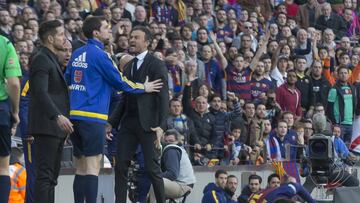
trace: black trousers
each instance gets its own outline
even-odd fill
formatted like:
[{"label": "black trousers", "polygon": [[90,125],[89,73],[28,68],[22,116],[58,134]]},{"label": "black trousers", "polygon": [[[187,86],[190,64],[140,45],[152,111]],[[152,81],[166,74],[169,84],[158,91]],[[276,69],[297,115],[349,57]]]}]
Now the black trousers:
[{"label": "black trousers", "polygon": [[130,161],[134,155],[137,145],[141,144],[144,156],[145,164],[145,170],[147,173],[153,186],[157,202],[158,203],[165,203],[164,185],[161,173],[160,162],[160,158],[161,154],[160,150],[155,148],[154,141],[156,140],[156,136],[154,132],[149,132],[143,130],[137,117],[123,119],[117,140],[117,156],[115,172],[115,187],[116,203],[125,203],[127,198],[127,189],[128,177],[127,177]]},{"label": "black trousers", "polygon": [[61,138],[53,136],[45,135],[34,135],[35,147],[37,151],[35,155],[36,163],[36,171],[35,190],[34,194],[36,203],[51,203],[55,202],[55,187],[57,184],[57,179],[59,175],[62,154],[65,138]]}]

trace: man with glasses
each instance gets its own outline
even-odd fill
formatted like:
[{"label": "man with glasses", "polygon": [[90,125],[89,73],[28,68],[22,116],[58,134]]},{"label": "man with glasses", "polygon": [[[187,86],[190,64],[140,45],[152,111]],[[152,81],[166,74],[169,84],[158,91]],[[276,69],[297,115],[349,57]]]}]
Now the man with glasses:
[{"label": "man with glasses", "polygon": [[304,125],[304,141],[306,145],[308,142],[308,140],[313,134],[314,133],[313,128],[312,120],[308,119],[304,119],[302,122]]},{"label": "man with glasses", "polygon": [[257,50],[258,42],[253,33],[254,31],[253,26],[251,22],[246,21],[243,25],[243,32],[242,32],[237,36],[235,37],[233,41],[232,46],[236,47],[241,50],[239,51],[244,54],[244,53],[246,50],[250,50],[254,52]]}]

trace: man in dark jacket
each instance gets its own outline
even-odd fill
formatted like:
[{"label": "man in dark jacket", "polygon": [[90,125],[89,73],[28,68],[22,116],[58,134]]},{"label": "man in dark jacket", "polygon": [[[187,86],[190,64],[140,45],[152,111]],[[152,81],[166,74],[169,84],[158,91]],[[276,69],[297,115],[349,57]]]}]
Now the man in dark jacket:
[{"label": "man in dark jacket", "polygon": [[260,185],[261,187],[262,178],[259,176],[255,174],[249,176],[249,184],[244,187],[242,191],[240,197],[239,195],[238,202],[241,203],[247,203],[251,195],[256,193],[260,191],[261,190]]},{"label": "man in dark jacket", "polygon": [[237,199],[238,198],[236,192],[238,185],[238,178],[234,175],[229,175],[227,179],[226,187],[225,188],[226,198],[228,199],[232,199],[236,202],[238,202]]},{"label": "man in dark jacket", "polygon": [[322,9],[322,15],[317,19],[315,27],[317,29],[323,31],[327,28],[329,28],[333,30],[337,39],[341,39],[346,33],[347,32],[346,28],[346,24],[341,17],[334,13],[332,11],[331,5],[328,3],[324,3]]},{"label": "man in dark jacket", "polygon": [[54,202],[55,197],[54,193],[57,182],[57,178],[59,174],[61,157],[64,143],[66,136],[73,132],[72,124],[67,117],[69,116],[69,105],[68,88],[64,78],[63,73],[56,54],[59,50],[63,50],[63,46],[66,40],[62,23],[57,20],[44,22],[40,27],[39,32],[39,36],[43,44],[43,46],[33,58],[30,67],[30,91],[29,114],[29,120],[28,131],[30,135],[34,136],[35,140],[35,147],[37,151],[36,155],[36,173],[37,175],[35,185],[35,202],[42,203],[49,203]]},{"label": "man in dark jacket", "polygon": [[227,179],[228,175],[226,171],[220,169],[216,171],[215,176],[215,183],[210,183],[205,187],[203,191],[204,195],[202,199],[202,203],[235,203],[236,201],[227,198],[225,192],[225,188],[227,181]]},{"label": "man in dark jacket", "polygon": [[[224,146],[224,140],[230,132],[230,124],[233,119],[239,116],[241,116],[241,108],[237,98],[234,93],[229,93],[229,91],[227,95],[229,100],[233,102],[234,110],[230,112],[224,112],[220,111],[221,103],[221,97],[218,95],[213,96],[210,103],[210,107],[209,110],[211,114],[215,117],[215,121],[214,125],[215,135],[212,142],[214,147],[219,148],[223,148]],[[224,150],[213,150],[212,153],[213,157],[216,158],[222,159],[224,156]]]},{"label": "man in dark jacket", "polygon": [[326,104],[327,102],[327,98],[328,92],[331,86],[330,85],[330,84],[325,78],[322,74],[323,67],[320,61],[314,61],[314,62],[311,69],[311,75],[310,75],[312,82],[312,92],[314,96],[314,104],[320,103],[322,104]]},{"label": "man in dark jacket", "polygon": [[[213,141],[215,135],[214,128],[215,118],[212,114],[208,112],[208,103],[206,98],[202,96],[198,96],[195,100],[195,108],[192,108],[190,94],[191,96],[191,90],[190,86],[192,81],[192,80],[186,85],[184,89],[183,100],[182,99],[184,110],[184,114],[191,118],[194,123],[195,128],[198,136],[194,138],[194,150],[195,154],[194,155],[194,159],[197,164],[204,165],[199,160],[203,157],[211,158],[211,154],[209,153],[212,149]],[[207,150],[202,150],[203,147]]]},{"label": "man in dark jacket", "polygon": [[300,90],[301,94],[301,106],[303,114],[303,115],[307,115],[305,114],[309,109],[313,109],[314,105],[314,98],[312,89],[313,85],[310,77],[307,75],[305,73],[307,61],[306,57],[304,56],[298,55],[295,61],[295,70],[297,77],[296,88]]}]

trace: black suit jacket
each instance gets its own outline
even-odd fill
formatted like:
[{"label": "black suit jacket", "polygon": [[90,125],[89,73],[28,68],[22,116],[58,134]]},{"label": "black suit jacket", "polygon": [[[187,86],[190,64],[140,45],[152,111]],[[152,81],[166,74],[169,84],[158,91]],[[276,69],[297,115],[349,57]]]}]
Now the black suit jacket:
[{"label": "black suit jacket", "polygon": [[329,20],[326,21],[324,15],[319,16],[319,17],[316,22],[315,28],[319,30],[323,31],[327,28],[329,28],[333,30],[336,39],[340,39],[344,36],[345,36],[347,31],[345,22],[343,20],[341,17],[333,13],[331,13]]},{"label": "black suit jacket", "polygon": [[[140,82],[144,83],[147,75],[149,78],[149,82],[158,79],[162,79],[163,86],[159,93],[153,93],[137,94],[137,103],[139,114],[139,118],[142,128],[146,131],[150,131],[150,127],[157,127],[161,125],[168,115],[169,103],[168,76],[167,70],[164,63],[153,55],[148,53],[145,57],[144,61],[138,70],[140,73]],[[118,105],[110,117],[109,122],[116,129],[119,125],[121,120],[126,116],[126,112],[125,108],[129,98],[128,95],[130,93],[124,93],[123,99]],[[130,61],[125,67],[124,72],[124,76],[130,79],[133,61]]]},{"label": "black suit jacket", "polygon": [[30,65],[30,72],[29,79],[30,85],[29,118],[29,123],[28,130],[30,135],[49,135],[64,138],[66,135],[58,126],[55,119],[57,115],[63,115],[69,118],[69,101],[68,88],[56,55],[47,48],[43,47],[32,57]]}]

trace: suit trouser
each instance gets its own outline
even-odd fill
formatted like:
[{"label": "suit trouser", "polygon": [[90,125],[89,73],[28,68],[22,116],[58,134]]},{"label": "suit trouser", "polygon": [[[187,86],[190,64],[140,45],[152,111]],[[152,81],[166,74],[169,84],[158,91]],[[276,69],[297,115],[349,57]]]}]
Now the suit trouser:
[{"label": "suit trouser", "polygon": [[134,155],[136,148],[139,142],[141,145],[144,156],[145,169],[153,186],[155,189],[155,194],[157,203],[165,203],[164,183],[161,176],[160,161],[160,155],[161,151],[155,147],[154,142],[156,140],[156,136],[154,132],[149,132],[143,130],[139,121],[137,117],[133,117],[131,118],[125,118],[121,124],[121,127],[118,135],[117,144],[117,157],[115,175],[115,187],[116,203],[126,203],[127,187],[128,179],[127,177],[130,161]]},{"label": "suit trouser", "polygon": [[[165,196],[166,198],[177,199],[181,197],[187,192],[192,190],[192,188],[191,187],[187,185],[176,181],[172,181],[166,178],[163,178],[164,182],[165,190]],[[149,197],[150,203],[156,203],[155,195],[154,194],[154,190],[152,186],[151,186],[149,194]]]},{"label": "suit trouser", "polygon": [[55,201],[55,188],[59,174],[61,163],[62,152],[65,139],[53,136],[45,135],[35,135],[36,159],[36,170],[35,193],[35,203],[51,203]]}]

